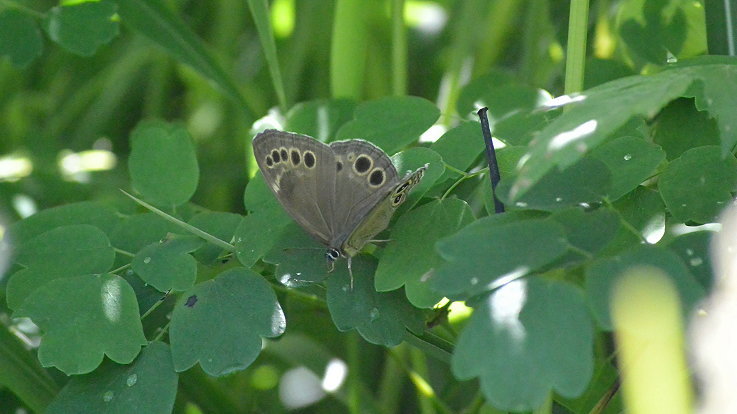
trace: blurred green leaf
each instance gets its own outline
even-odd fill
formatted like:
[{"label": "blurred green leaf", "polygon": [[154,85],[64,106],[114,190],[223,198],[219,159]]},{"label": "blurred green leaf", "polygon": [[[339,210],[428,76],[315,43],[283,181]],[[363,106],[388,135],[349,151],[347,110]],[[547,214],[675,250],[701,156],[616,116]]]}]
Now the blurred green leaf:
[{"label": "blurred green leaf", "polygon": [[298,103],[289,110],[286,116],[285,130],[303,134],[313,137],[322,142],[326,142],[335,140],[339,128],[348,121],[352,120],[354,111],[356,107],[355,101],[348,99],[334,99],[332,100],[322,99]]},{"label": "blurred green leaf", "polygon": [[430,128],[440,115],[438,109],[433,103],[422,98],[409,96],[388,97],[362,103],[357,106],[354,115],[354,119],[346,123],[338,130],[336,139],[347,139],[360,138],[372,142],[389,154],[392,154],[418,139],[420,135]]},{"label": "blurred green leaf", "polygon": [[387,291],[397,289],[404,285],[408,299],[415,307],[426,308],[433,307],[444,295],[432,291],[423,277],[444,262],[434,249],[435,243],[440,239],[454,233],[474,220],[470,208],[465,201],[456,199],[446,199],[433,201],[409,212],[398,219],[391,232],[392,241],[388,243],[382,255],[375,274],[375,286],[377,291]]},{"label": "blurred green leaf", "polygon": [[[463,293],[473,295],[492,289],[496,283],[504,283],[510,278],[517,278],[528,274],[560,257],[566,252],[568,246],[563,226],[551,221],[538,219],[524,219],[507,222],[491,217],[485,217],[474,222],[456,233],[437,242],[436,249],[446,263],[437,267],[434,273],[430,276],[431,286],[439,292],[447,296]],[[505,213],[498,216],[503,216],[510,213]]]},{"label": "blurred green leaf", "polygon": [[115,257],[115,253],[106,235],[99,229],[90,225],[85,224],[58,227],[36,237],[21,245],[17,254],[16,261],[28,268],[16,272],[8,283],[7,292],[8,306],[17,310],[30,294],[47,283],[53,280],[89,274],[98,274],[108,271],[111,267]]},{"label": "blurred green leaf", "polygon": [[41,34],[36,22],[33,18],[18,11],[13,9],[5,9],[0,12],[0,56],[8,56],[12,64],[18,68],[24,68],[43,53],[43,46]]},{"label": "blurred green leaf", "polygon": [[554,391],[565,397],[575,397],[584,392],[593,372],[593,357],[592,352],[593,328],[583,296],[579,290],[565,283],[543,280],[533,277],[523,280],[517,280],[504,285],[487,296],[475,310],[468,324],[460,335],[452,360],[453,373],[460,379],[480,378],[481,389],[489,402],[498,408],[514,411],[532,410],[543,404],[550,392]]},{"label": "blurred green leaf", "polygon": [[692,221],[699,223],[706,223],[714,221],[718,215],[732,198],[732,194],[737,188],[737,159],[731,154],[724,157],[721,150],[718,146],[704,146],[691,149],[685,152],[677,159],[672,161],[665,171],[661,175],[657,185],[662,197],[671,214],[681,222]]},{"label": "blurred green leaf", "polygon": [[[438,153],[442,158],[445,163],[459,170],[466,171],[473,163],[484,151],[484,143],[480,123],[471,121],[464,121],[459,125],[449,130],[431,145],[430,149]],[[452,176],[458,175],[448,170],[446,174]]]},{"label": "blurred green leaf", "polygon": [[646,265],[655,267],[660,269],[671,278],[679,294],[684,317],[690,314],[693,308],[704,296],[704,290],[677,255],[668,249],[644,245],[640,245],[631,248],[615,257],[598,260],[586,267],[586,290],[588,299],[599,326],[605,330],[612,330],[612,325],[610,311],[610,298],[613,287],[617,279],[627,270],[636,266]]},{"label": "blurred green leaf", "polygon": [[667,247],[678,255],[701,285],[706,291],[710,291],[714,280],[714,276],[709,249],[713,232],[709,231],[697,231],[680,235],[668,242]]},{"label": "blurred green leaf", "polygon": [[215,278],[196,285],[180,297],[174,309],[170,329],[170,336],[174,366],[177,372],[187,370],[198,362],[206,373],[213,376],[220,376],[244,369],[252,363],[261,351],[262,337],[277,337],[285,331],[286,323],[282,310],[271,287],[258,275],[244,268],[235,268],[221,273]]},{"label": "blurred green leaf", "polygon": [[187,202],[196,190],[199,178],[199,171],[193,142],[187,131],[183,126],[157,121],[145,121],[138,125],[131,135],[131,153],[129,161],[129,169],[133,187],[154,204],[169,206],[176,206]]},{"label": "blurred green leaf", "polygon": [[586,252],[591,255],[595,255],[611,242],[616,235],[621,225],[617,214],[611,210],[601,208],[591,211],[585,211],[581,208],[574,207],[569,209],[559,210],[550,215],[549,219],[563,226],[565,230],[566,238],[571,245],[579,251],[572,251],[562,258],[562,263],[566,263],[567,259],[577,261],[588,259],[579,252]]},{"label": "blurred green leaf", "polygon": [[135,412],[155,414],[164,414],[172,411],[177,390],[178,377],[174,370],[169,346],[161,342],[152,342],[142,350],[137,359],[131,365],[118,365],[107,361],[99,369],[92,373],[72,378],[51,403],[45,412],[51,414],[59,414],[88,412],[105,413],[126,413]]},{"label": "blurred green leaf", "polygon": [[112,274],[78,276],[53,280],[33,291],[14,314],[13,317],[28,317],[45,332],[38,353],[39,359],[44,367],[55,367],[68,375],[89,373],[98,367],[105,355],[115,362],[126,364],[131,362],[138,355],[141,346],[147,344],[142,328],[134,292],[124,279]]},{"label": "blurred green leaf", "polygon": [[113,19],[117,9],[117,3],[107,0],[101,0],[93,2],[85,2],[77,4],[58,6],[51,9],[44,20],[44,29],[52,40],[71,52],[83,56],[93,56],[100,46],[107,44],[119,34],[118,22]]},{"label": "blurred green leaf", "polygon": [[179,61],[188,65],[213,82],[228,96],[235,101],[239,109],[245,112],[248,117],[252,119],[256,118],[234,81],[230,78],[194,32],[185,24],[183,19],[173,14],[161,0],[126,0],[118,3],[119,13],[126,25],[147,38]]},{"label": "blurred green leaf", "polygon": [[131,267],[144,281],[162,292],[173,291],[182,291],[191,288],[197,277],[197,263],[190,253],[203,245],[203,240],[190,236],[183,236],[148,245],[138,252],[131,262]]},{"label": "blurred green leaf", "polygon": [[269,8],[266,0],[247,0],[249,8],[258,33],[262,51],[265,55],[272,81],[273,86],[280,105],[283,110],[286,110],[287,103],[283,85],[279,62],[277,58],[277,52],[269,14]]},{"label": "blurred green leaf", "polygon": [[355,328],[363,338],[371,343],[387,346],[395,346],[403,341],[407,329],[416,332],[421,332],[423,328],[423,319],[421,313],[407,302],[404,294],[400,291],[379,293],[374,290],[374,281],[372,276],[376,268],[375,261],[364,256],[355,256],[354,260],[352,285],[347,268],[337,267],[335,271],[327,280],[327,302],[333,322],[340,331],[347,331]]},{"label": "blurred green leaf", "polygon": [[627,136],[614,139],[592,150],[591,156],[603,162],[611,173],[612,183],[607,195],[610,201],[615,200],[634,189],[644,181],[652,176],[658,166],[665,158],[665,153],[659,146],[648,142],[640,138]]}]

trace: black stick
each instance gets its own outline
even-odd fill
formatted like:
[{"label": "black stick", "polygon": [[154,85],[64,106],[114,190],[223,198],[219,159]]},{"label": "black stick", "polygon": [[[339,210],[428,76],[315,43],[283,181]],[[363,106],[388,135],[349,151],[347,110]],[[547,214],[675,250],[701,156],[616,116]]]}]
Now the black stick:
[{"label": "black stick", "polygon": [[498,198],[496,194],[496,189],[500,179],[500,175],[494,147],[492,140],[487,114],[488,108],[484,107],[477,111],[480,120],[482,132],[484,138],[486,149],[486,154],[488,162],[494,202],[495,210],[496,213],[501,213],[505,211],[503,203]]}]

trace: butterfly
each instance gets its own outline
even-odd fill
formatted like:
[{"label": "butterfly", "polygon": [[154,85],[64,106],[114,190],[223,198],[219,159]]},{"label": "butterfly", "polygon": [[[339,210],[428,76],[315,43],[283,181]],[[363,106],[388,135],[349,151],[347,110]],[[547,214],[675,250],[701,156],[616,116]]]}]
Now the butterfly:
[{"label": "butterfly", "polygon": [[426,165],[400,179],[395,167],[386,153],[370,142],[359,139],[337,141],[327,144],[305,135],[275,130],[266,130],[253,137],[254,156],[269,188],[286,211],[307,233],[327,247],[325,257],[331,272],[334,267],[334,261],[346,257],[352,284],[351,257],[357,253],[380,232],[386,228],[395,211],[406,199],[411,189],[419,183],[427,169]]}]

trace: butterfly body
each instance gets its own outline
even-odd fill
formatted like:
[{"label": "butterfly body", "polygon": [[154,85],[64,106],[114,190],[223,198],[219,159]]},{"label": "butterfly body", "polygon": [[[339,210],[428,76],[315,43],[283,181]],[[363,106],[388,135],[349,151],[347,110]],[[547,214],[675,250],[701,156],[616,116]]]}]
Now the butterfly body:
[{"label": "butterfly body", "polygon": [[267,129],[253,138],[254,155],[267,184],[288,214],[314,238],[327,246],[326,258],[330,263],[341,257],[352,257],[377,234],[386,228],[394,212],[404,201],[411,188],[419,182],[423,175],[426,167],[421,168],[401,179],[390,159],[381,149],[366,141],[357,139],[333,142],[328,145],[304,135]]}]

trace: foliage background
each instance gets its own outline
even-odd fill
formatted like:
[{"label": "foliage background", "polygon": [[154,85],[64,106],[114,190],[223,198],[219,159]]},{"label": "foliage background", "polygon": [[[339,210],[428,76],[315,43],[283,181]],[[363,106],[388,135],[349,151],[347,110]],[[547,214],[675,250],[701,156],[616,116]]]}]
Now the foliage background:
[{"label": "foliage background", "polygon": [[[198,298],[219,291],[212,278],[230,283],[223,291],[254,295],[254,309],[268,309],[278,299],[288,319],[288,332],[259,352],[260,337],[278,336],[282,327],[247,320],[253,312],[225,302],[223,311],[258,333],[244,358],[259,357],[247,368],[223,377],[208,376],[228,372],[229,349],[210,347],[227,361],[193,366],[198,356],[180,354],[167,366],[168,346],[154,341],[129,369],[109,361],[76,383],[63,374],[84,374],[97,367],[72,367],[75,351],[105,343],[99,332],[39,360],[50,368],[41,368],[34,354],[41,334],[11,318],[14,312],[32,317],[46,335],[65,322],[40,323],[52,303],[62,311],[67,291],[116,286],[118,278],[59,282],[39,294],[35,308],[2,288],[2,349],[7,377],[0,377],[0,409],[11,413],[19,406],[39,410],[55,398],[55,411],[74,411],[75,407],[126,401],[152,413],[172,410],[161,395],[169,396],[176,412],[283,411],[279,391],[296,367],[305,366],[320,378],[333,357],[348,362],[347,384],[304,411],[457,412],[504,412],[500,410],[551,412],[620,412],[607,302],[608,282],[591,275],[613,273],[629,261],[662,264],[675,279],[687,310],[710,285],[706,231],[679,238],[664,228],[710,223],[735,190],[734,127],[733,60],[702,60],[663,72],[668,64],[707,53],[707,26],[711,52],[721,54],[726,32],[701,1],[599,0],[590,3],[538,0],[398,1],[272,1],[165,2],[136,0],[89,2],[0,1],[0,153],[0,211],[8,224],[52,207],[93,200],[109,209],[83,208],[69,216],[142,216],[141,209],[118,191],[134,189],[148,201],[210,233],[231,236],[242,216],[220,215],[189,220],[204,212],[252,213],[265,224],[282,220],[274,203],[255,180],[242,192],[257,170],[248,147],[254,132],[270,124],[303,132],[316,130],[316,113],[322,106],[337,114],[336,135],[356,131],[393,141],[381,124],[396,125],[410,139],[391,149],[402,150],[435,123],[427,137],[446,137],[430,147],[446,162],[404,223],[397,221],[391,237],[409,241],[390,254],[390,245],[377,265],[369,259],[358,267],[377,278],[359,289],[357,299],[340,295],[341,273],[327,279],[326,288],[286,285],[213,262],[222,251],[203,251],[200,239],[176,237],[163,254],[174,274],[196,275]],[[494,361],[514,358],[501,354],[485,357],[487,349],[514,349],[487,329],[493,324],[480,316],[469,320],[470,307],[454,306],[449,320],[418,305],[433,298],[394,274],[418,269],[401,258],[431,252],[439,275],[459,273],[472,286],[474,269],[486,269],[485,253],[516,248],[545,254],[495,257],[500,277],[527,259],[545,277],[530,282],[529,294],[540,298],[528,313],[542,336],[530,340],[532,365],[504,367],[519,375],[522,385],[499,373]],[[125,264],[125,253],[64,251],[74,234],[83,243],[109,233],[82,224],[63,233],[49,223],[15,226],[48,238],[23,247],[0,281],[5,288],[12,274],[78,266],[81,273],[102,273]],[[127,325],[112,333],[139,346],[154,338],[195,338],[212,327],[193,322],[161,331],[173,309],[186,305],[194,279],[146,279],[143,261],[150,255],[140,254],[129,266],[151,286],[120,287],[145,313],[141,332]],[[500,154],[504,199],[515,212],[486,219],[491,200],[485,175],[460,175],[481,168],[483,146],[473,112],[478,101],[489,106],[495,133],[507,146]],[[344,309],[368,297],[392,309],[416,335],[377,334]],[[599,133],[587,138],[592,158],[561,151],[546,159],[542,144],[593,119],[599,120]],[[538,108],[551,97],[600,86],[587,101],[563,114]],[[445,278],[437,289],[482,310],[486,293]],[[694,194],[681,186],[705,165],[717,165],[703,176],[715,185]],[[561,195],[581,203],[594,201],[607,207],[594,212],[551,207]],[[635,248],[647,237],[654,216],[666,235],[653,250]],[[289,260],[270,252],[254,269],[268,276]],[[418,148],[400,153],[396,162],[421,164],[435,156]],[[431,220],[449,227],[419,241],[415,229]],[[159,297],[153,288],[178,292],[149,314],[146,310]],[[542,162],[520,172],[514,167],[525,152]],[[120,236],[134,254],[148,247],[134,235]],[[515,197],[522,181],[540,185],[527,199]],[[157,178],[190,175],[179,184],[146,186]],[[150,392],[121,399],[111,391],[133,387]],[[250,262],[242,245],[235,244],[240,262],[254,264],[271,246]],[[130,362],[134,356],[115,354],[108,343],[105,353],[116,362]],[[681,200],[704,199],[704,205],[678,210]],[[29,352],[10,332],[20,332],[34,345]],[[146,146],[148,136],[170,140],[160,147]],[[130,229],[152,229],[150,214]],[[572,173],[551,177],[550,170],[572,165]],[[436,317],[440,323],[423,333],[422,322]],[[635,155],[635,169],[614,162]],[[412,341],[390,349],[368,343],[381,343]],[[573,368],[562,360],[581,349]],[[291,237],[277,246],[309,242]],[[157,222],[164,232],[187,233]],[[547,377],[537,389],[530,378]],[[480,246],[467,262],[468,246]],[[383,297],[374,292],[401,288]],[[694,271],[692,254],[702,261]],[[353,131],[338,128],[349,120]],[[640,73],[653,77],[622,78]]]}]

